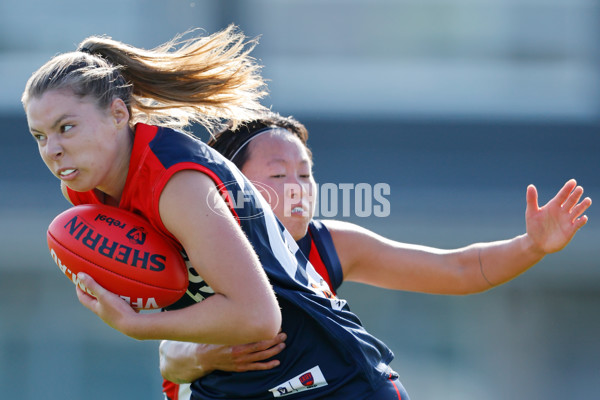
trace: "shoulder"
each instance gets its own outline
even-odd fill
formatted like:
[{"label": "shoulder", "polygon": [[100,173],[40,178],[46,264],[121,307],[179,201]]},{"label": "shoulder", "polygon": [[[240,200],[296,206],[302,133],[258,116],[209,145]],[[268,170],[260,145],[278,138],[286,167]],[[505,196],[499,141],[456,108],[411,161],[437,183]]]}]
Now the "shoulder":
[{"label": "shoulder", "polygon": [[202,159],[207,151],[208,146],[197,138],[189,134],[169,128],[144,125],[136,129],[136,141],[143,146],[146,145],[154,154],[166,167],[179,161],[191,158]]},{"label": "shoulder", "polygon": [[175,166],[179,169],[184,164],[189,165],[194,164],[201,165],[213,171],[218,175],[224,174],[227,178],[231,178],[229,175],[231,167],[225,158],[216,151],[196,137],[187,133],[169,128],[159,127],[155,131],[150,133],[150,137],[141,138],[142,143],[147,142],[146,146],[153,155],[153,160],[159,162],[162,167],[168,170]]},{"label": "shoulder", "polygon": [[[210,176],[216,184],[232,180],[231,173],[231,168],[221,156],[198,138],[190,134],[164,127],[159,127],[141,124],[137,124],[131,162],[135,167],[140,178],[145,177],[159,187],[159,193],[167,181],[178,172],[184,170],[196,170]],[[186,175],[186,180],[190,177]]]},{"label": "shoulder", "polygon": [[321,225],[329,231],[332,236],[350,236],[366,234],[372,231],[370,231],[356,224],[344,221],[329,219],[325,220],[312,220],[317,224]]},{"label": "shoulder", "polygon": [[365,229],[355,224],[343,221],[327,219],[329,220],[316,220],[316,225],[321,225],[328,233],[330,237],[341,264],[342,268],[345,272],[347,267],[353,264],[359,251],[364,243],[364,237],[366,237]]},{"label": "shoulder", "polygon": [[322,235],[324,234],[331,237],[333,239],[336,249],[341,246],[350,241],[359,240],[361,236],[366,235],[371,232],[353,223],[337,220],[329,219],[325,220],[317,219],[313,219],[309,225],[309,229],[312,234]]},{"label": "shoulder", "polygon": [[342,266],[346,278],[351,270],[357,265],[363,265],[370,264],[374,256],[379,252],[384,250],[388,245],[388,240],[370,230],[353,223],[336,220],[322,220],[321,222],[326,226],[330,234]]}]

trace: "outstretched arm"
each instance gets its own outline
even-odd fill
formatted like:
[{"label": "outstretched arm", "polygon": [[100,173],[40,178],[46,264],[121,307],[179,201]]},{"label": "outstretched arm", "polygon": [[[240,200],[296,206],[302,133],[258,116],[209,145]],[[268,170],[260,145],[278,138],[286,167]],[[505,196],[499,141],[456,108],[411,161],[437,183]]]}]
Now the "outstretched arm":
[{"label": "outstretched arm", "polygon": [[526,233],[512,239],[485,243],[477,243],[460,249],[446,250],[397,242],[382,237],[358,226],[337,221],[325,221],[330,230],[341,261],[345,279],[393,289],[442,294],[466,294],[480,292],[509,281],[522,273],[538,262],[547,254],[559,251],[569,243],[575,234],[588,220],[583,214],[591,204],[591,198],[581,199],[584,190],[573,180],[569,180],[552,200],[539,208],[537,190],[532,184],[527,188]]}]

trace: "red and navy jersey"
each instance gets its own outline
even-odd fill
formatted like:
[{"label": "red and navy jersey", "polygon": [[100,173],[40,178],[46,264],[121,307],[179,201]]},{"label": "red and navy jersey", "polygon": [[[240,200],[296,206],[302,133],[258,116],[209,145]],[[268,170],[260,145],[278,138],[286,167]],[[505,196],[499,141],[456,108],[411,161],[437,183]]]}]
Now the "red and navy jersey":
[{"label": "red and navy jersey", "polygon": [[311,220],[308,227],[308,232],[304,237],[297,241],[299,248],[315,269],[323,278],[327,283],[335,296],[337,290],[343,282],[343,274],[341,264],[330,233],[325,224],[318,220]]},{"label": "red and navy jersey", "polygon": [[[268,371],[252,371],[240,373],[216,371],[191,383],[192,398],[205,399],[270,399],[277,397],[312,399],[321,398],[336,399],[335,392],[344,389],[356,394],[356,399],[364,399],[387,379],[393,354],[383,343],[368,333],[354,314],[349,311],[346,301],[332,294],[331,288],[302,253],[298,245],[274,215],[268,203],[234,165],[204,143],[189,135],[170,129],[137,124],[128,175],[119,207],[143,216],[165,235],[176,242],[176,238],[163,226],[158,208],[161,193],[168,181],[176,172],[187,169],[199,171],[212,178],[219,192],[215,194],[225,199],[231,211],[254,248],[275,291],[282,313],[282,329],[287,335],[286,348],[276,356],[281,366]],[[213,292],[192,267],[188,265],[190,282],[187,294],[168,309],[175,309],[201,301]],[[69,190],[68,195],[73,204],[99,203],[100,199],[93,191],[80,193]]]},{"label": "red and navy jersey", "polygon": [[[333,295],[336,295],[337,290],[343,282],[343,273],[340,261],[330,233],[326,226],[318,220],[311,220],[308,227],[308,232],[304,237],[297,241],[300,250],[313,266],[319,275],[326,281],[330,288]],[[189,384],[176,384],[165,379],[163,382],[163,389],[166,399],[171,400],[183,400],[190,399],[191,393]]]}]

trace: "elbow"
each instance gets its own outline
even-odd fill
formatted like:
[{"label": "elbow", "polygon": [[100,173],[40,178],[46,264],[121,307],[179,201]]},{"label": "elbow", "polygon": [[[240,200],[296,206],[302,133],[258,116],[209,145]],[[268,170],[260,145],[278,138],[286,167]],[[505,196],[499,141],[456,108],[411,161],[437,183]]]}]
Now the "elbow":
[{"label": "elbow", "polygon": [[481,286],[475,281],[467,276],[460,276],[455,279],[451,289],[446,294],[458,296],[465,296],[479,293],[483,292],[487,290],[487,288]]},{"label": "elbow", "polygon": [[458,274],[453,278],[454,283],[452,292],[450,294],[461,296],[483,293],[495,287],[481,276],[478,269],[463,267],[465,268],[458,268]]},{"label": "elbow", "polygon": [[159,349],[159,366],[160,372],[162,377],[167,380],[171,380],[170,377],[167,363],[166,359],[167,355],[167,348],[169,344],[169,342],[164,340],[160,342]]},{"label": "elbow", "polygon": [[475,274],[473,269],[461,264],[448,264],[442,279],[441,280],[442,284],[434,293],[457,296],[464,296],[484,292],[488,288],[482,286],[478,276]]},{"label": "elbow", "polygon": [[263,310],[250,318],[252,321],[248,321],[249,326],[249,330],[252,334],[253,337],[252,342],[256,342],[260,341],[273,339],[281,330],[282,318],[279,307],[275,307],[267,311]]},{"label": "elbow", "polygon": [[179,383],[176,378],[172,375],[170,366],[169,357],[169,353],[170,349],[169,348],[174,342],[162,340],[159,346],[159,367],[161,375],[164,379],[173,382]]},{"label": "elbow", "polygon": [[244,333],[244,343],[251,342],[255,342],[272,339],[280,332],[282,320],[282,316],[279,306],[276,301],[273,303],[266,307],[254,308],[252,311],[245,313],[244,324],[244,328],[239,331]]}]

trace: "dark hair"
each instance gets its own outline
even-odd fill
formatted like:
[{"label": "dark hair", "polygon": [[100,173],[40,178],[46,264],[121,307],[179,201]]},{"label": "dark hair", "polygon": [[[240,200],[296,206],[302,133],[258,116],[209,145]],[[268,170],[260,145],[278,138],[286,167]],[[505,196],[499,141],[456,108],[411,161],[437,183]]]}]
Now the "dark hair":
[{"label": "dark hair", "polygon": [[269,112],[262,117],[244,124],[233,130],[231,123],[228,128],[217,133],[208,141],[208,145],[212,147],[224,156],[229,159],[240,169],[241,169],[248,159],[248,145],[251,140],[258,135],[267,130],[281,128],[300,139],[312,161],[312,153],[309,148],[307,143],[308,139],[308,132],[305,126],[291,116],[284,117],[274,112]]}]

